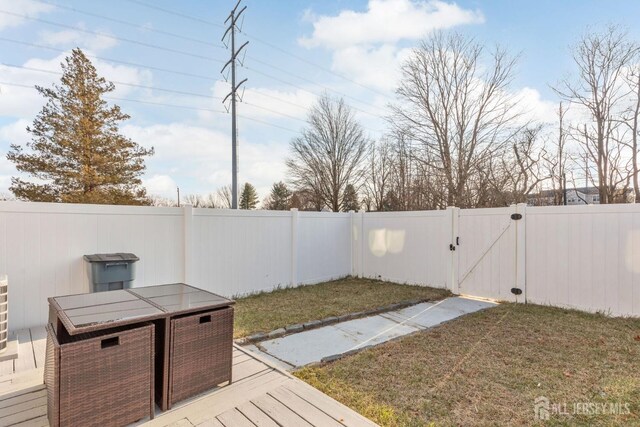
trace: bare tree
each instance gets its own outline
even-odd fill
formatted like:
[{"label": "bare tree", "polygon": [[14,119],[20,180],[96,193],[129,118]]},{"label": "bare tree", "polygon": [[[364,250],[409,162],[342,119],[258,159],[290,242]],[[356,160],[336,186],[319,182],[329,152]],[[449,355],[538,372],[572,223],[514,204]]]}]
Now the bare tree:
[{"label": "bare tree", "polygon": [[543,166],[549,179],[553,196],[552,205],[560,205],[565,203],[566,193],[567,171],[567,164],[569,157],[567,142],[568,134],[566,129],[565,118],[567,110],[563,106],[561,101],[558,107],[558,126],[556,139],[549,143],[548,149],[542,149]]},{"label": "bare tree", "polygon": [[219,188],[216,192],[217,200],[216,204],[219,208],[226,209],[231,209],[232,205],[231,186],[227,185]]},{"label": "bare tree", "polygon": [[413,193],[416,166],[415,163],[415,158],[412,154],[412,148],[407,140],[405,133],[397,129],[393,134],[393,149],[391,155],[392,160],[391,181],[390,187],[385,196],[385,210],[402,211],[411,210],[415,209]]},{"label": "bare tree", "polygon": [[390,186],[392,170],[392,148],[389,142],[383,141],[371,147],[369,155],[369,163],[365,182],[364,189],[366,195],[363,201],[367,206],[368,210],[373,210],[380,211],[384,210],[385,201],[385,197]]},{"label": "bare tree", "polygon": [[300,190],[293,191],[291,196],[290,203],[291,208],[296,208],[302,211],[321,211],[325,208],[326,204],[324,203],[323,199],[319,193],[311,189],[298,189]]},{"label": "bare tree", "polygon": [[632,96],[632,103],[624,113],[623,123],[627,127],[630,134],[629,140],[627,144],[631,152],[631,172],[635,203],[640,203],[640,195],[639,172],[640,168],[638,154],[639,147],[638,144],[638,137],[640,130],[639,124],[640,114],[640,65],[637,61],[639,56],[636,56],[636,61],[626,74],[625,79],[630,88]]},{"label": "bare tree", "polygon": [[219,203],[217,195],[213,193],[208,193],[208,194],[201,196],[201,207],[214,209],[219,207]]},{"label": "bare tree", "polygon": [[393,106],[392,125],[398,131],[406,133],[408,138],[417,142],[421,150],[418,159],[427,165],[431,173],[442,180],[445,187],[446,204],[466,207],[476,205],[483,189],[473,179],[478,177],[477,172],[499,158],[522,126],[518,110],[514,107],[515,99],[509,94],[508,87],[512,79],[516,60],[499,47],[487,53],[482,45],[459,34],[438,32],[427,39],[413,53],[402,68],[402,80],[397,90],[398,102]]},{"label": "bare tree", "polygon": [[630,91],[628,85],[624,85],[624,73],[637,56],[638,48],[634,43],[630,42],[626,33],[610,25],[604,32],[599,33],[595,32],[585,35],[573,49],[573,60],[578,70],[575,81],[564,80],[555,90],[562,97],[587,111],[592,122],[573,128],[574,137],[581,145],[582,149],[595,165],[597,172],[595,183],[599,189],[600,203],[614,203],[621,192],[625,194],[630,181],[629,166],[629,156],[625,152],[625,145],[622,141],[623,128],[619,119]]},{"label": "bare tree", "polygon": [[519,139],[514,143],[512,147],[515,160],[515,172],[511,174],[511,182],[516,202],[526,202],[527,198],[534,190],[539,189],[542,183],[548,179],[542,168],[542,158],[544,151],[544,147],[539,145],[539,135],[543,126],[537,125],[523,130]]},{"label": "bare tree", "polygon": [[188,194],[183,197],[184,203],[192,206],[195,208],[203,207],[203,200],[201,196],[196,194]]},{"label": "bare tree", "polygon": [[[176,201],[172,199],[167,198],[156,195],[152,195],[148,197],[151,205],[157,207],[176,207],[177,205]],[[1,201],[1,197],[0,195],[0,199]]]},{"label": "bare tree", "polygon": [[345,187],[350,183],[358,190],[364,174],[364,160],[368,144],[361,126],[356,120],[352,111],[341,99],[333,99],[324,94],[311,110],[308,119],[308,126],[302,131],[302,135],[291,141],[291,156],[286,162],[290,179],[296,190],[306,189],[318,194],[326,205],[336,212],[340,210]]}]

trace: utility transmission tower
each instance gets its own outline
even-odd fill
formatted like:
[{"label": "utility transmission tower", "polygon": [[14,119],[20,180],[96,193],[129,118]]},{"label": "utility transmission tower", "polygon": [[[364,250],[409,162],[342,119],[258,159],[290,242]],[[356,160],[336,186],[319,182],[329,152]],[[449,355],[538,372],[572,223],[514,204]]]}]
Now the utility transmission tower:
[{"label": "utility transmission tower", "polygon": [[230,37],[230,44],[231,56],[228,62],[224,66],[221,71],[222,74],[228,66],[231,65],[231,89],[222,102],[226,103],[227,99],[231,98],[232,133],[232,209],[238,209],[238,158],[237,135],[237,121],[236,114],[237,90],[248,80],[245,79],[236,84],[236,64],[238,56],[243,49],[250,43],[247,41],[236,50],[236,43],[235,39],[238,19],[246,9],[246,5],[239,10],[238,9],[242,0],[239,0],[224,23],[230,22],[223,36],[222,41]]}]

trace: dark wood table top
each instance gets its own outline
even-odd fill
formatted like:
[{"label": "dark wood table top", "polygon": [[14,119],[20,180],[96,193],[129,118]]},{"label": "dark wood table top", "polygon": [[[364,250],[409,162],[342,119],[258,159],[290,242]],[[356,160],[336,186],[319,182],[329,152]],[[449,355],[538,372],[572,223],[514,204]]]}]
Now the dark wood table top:
[{"label": "dark wood table top", "polygon": [[122,290],[62,296],[49,298],[49,302],[56,310],[69,335],[73,335],[100,330],[182,314],[230,306],[236,302],[221,296],[181,283],[175,283]]}]

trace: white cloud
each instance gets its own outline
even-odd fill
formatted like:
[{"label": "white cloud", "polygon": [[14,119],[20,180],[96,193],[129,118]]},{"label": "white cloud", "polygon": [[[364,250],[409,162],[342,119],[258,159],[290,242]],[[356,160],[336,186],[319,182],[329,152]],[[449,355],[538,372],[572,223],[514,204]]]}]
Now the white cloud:
[{"label": "white cloud", "polygon": [[385,90],[391,90],[396,87],[400,78],[400,66],[410,55],[412,49],[399,49],[393,45],[385,44],[379,47],[360,46],[356,45],[335,51],[333,58],[333,68],[343,75],[356,76],[359,83]]},{"label": "white cloud", "polygon": [[[290,92],[273,89],[258,87],[247,87],[242,94],[242,102],[239,106],[242,114],[260,119],[270,119],[287,120],[292,117],[295,119],[305,119],[309,109],[315,102],[316,96],[312,93],[299,89]],[[213,103],[216,109],[223,109],[220,99],[223,99],[229,93],[229,84],[225,82],[219,81],[214,84],[212,91],[215,98]]]},{"label": "white cloud", "polygon": [[[156,186],[159,192],[164,188],[168,195],[172,195],[176,185],[185,190],[185,194],[190,193],[206,194],[231,183],[231,149],[230,138],[226,133],[205,127],[175,123],[165,125],[140,126],[128,125],[122,128],[123,133],[142,145],[155,148],[155,155],[147,160],[147,177],[144,184]],[[256,144],[241,139],[239,145],[239,157],[240,161],[239,182],[250,182],[255,185],[261,198],[266,194],[274,181],[283,180],[285,171],[284,160],[287,153],[288,145],[281,142],[263,142]]]},{"label": "white cloud", "polygon": [[481,12],[461,8],[456,4],[437,0],[423,1],[401,0],[369,0],[366,12],[359,12],[351,10],[343,10],[336,16],[314,16],[307,13],[305,19],[312,20],[314,29],[311,37],[304,37],[299,40],[300,44],[307,47],[324,47],[332,49],[339,49],[358,44],[394,43],[402,40],[414,40],[419,39],[438,29],[445,29],[460,25],[485,22]]},{"label": "white cloud", "polygon": [[[51,46],[69,46],[78,47],[95,52],[102,51],[113,47],[117,45],[117,40],[109,36],[108,33],[100,34],[89,34],[81,31],[70,29],[59,31],[42,31],[40,34],[40,43]],[[79,27],[84,29],[85,25],[80,23]]]},{"label": "white cloud", "polygon": [[[28,117],[34,117],[44,104],[44,98],[32,87],[36,85],[49,86],[55,82],[59,82],[61,77],[61,68],[60,64],[69,53],[63,53],[54,58],[48,59],[33,58],[28,60],[22,65],[33,70],[4,66],[0,65],[0,70],[3,82],[21,85],[25,85],[30,87],[19,87],[0,84],[0,115],[4,116],[21,118]],[[150,84],[152,77],[151,73],[134,67],[112,64],[97,60],[92,60],[99,74],[108,80],[132,84]],[[110,94],[113,96],[120,97],[140,90],[129,86],[116,84],[116,90]],[[45,70],[50,72],[43,72],[34,70]]]},{"label": "white cloud", "polygon": [[160,196],[166,198],[172,198],[176,197],[176,192],[177,184],[170,176],[166,175],[160,175],[156,174],[148,178],[143,179],[143,185],[147,190],[147,194],[155,196]]},{"label": "white cloud", "polygon": [[[9,124],[4,126],[0,128],[0,141],[5,141],[10,143],[14,143],[24,145],[31,138],[26,130],[30,123],[27,119],[21,119]],[[1,167],[0,171],[2,171]]]},{"label": "white cloud", "polygon": [[528,87],[524,87],[514,94],[518,105],[523,111],[523,119],[530,120],[539,123],[553,123],[557,121],[557,103],[547,100],[542,99],[540,92],[536,89]]},{"label": "white cloud", "polygon": [[11,177],[17,173],[13,164],[6,157],[10,144],[16,143],[17,144],[24,145],[30,138],[26,130],[29,123],[27,120],[22,119],[1,127],[0,128],[0,198],[4,195],[8,195]]},{"label": "white cloud", "polygon": [[[31,17],[35,17],[44,13],[51,11],[54,7],[51,5],[31,0],[0,0],[0,9],[12,13]],[[25,22],[25,18],[10,14],[0,14],[0,30],[7,28],[19,26]]]},{"label": "white cloud", "polygon": [[400,65],[407,57],[411,50],[399,46],[404,41],[415,41],[423,38],[435,30],[448,29],[456,26],[483,23],[484,17],[481,11],[462,8],[456,4],[438,0],[369,0],[366,11],[343,10],[335,16],[319,16],[307,11],[302,19],[313,24],[313,35],[298,40],[301,45],[310,48],[321,47],[333,51],[332,69],[350,77],[358,83],[386,91],[392,90],[398,83]]}]

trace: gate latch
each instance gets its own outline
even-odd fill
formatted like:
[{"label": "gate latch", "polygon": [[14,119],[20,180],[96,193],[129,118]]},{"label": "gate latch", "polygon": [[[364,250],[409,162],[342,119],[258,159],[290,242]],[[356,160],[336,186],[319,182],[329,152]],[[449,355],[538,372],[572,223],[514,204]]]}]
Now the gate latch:
[{"label": "gate latch", "polygon": [[456,250],[454,245],[452,244],[450,244],[449,247],[450,251],[454,251]]}]

